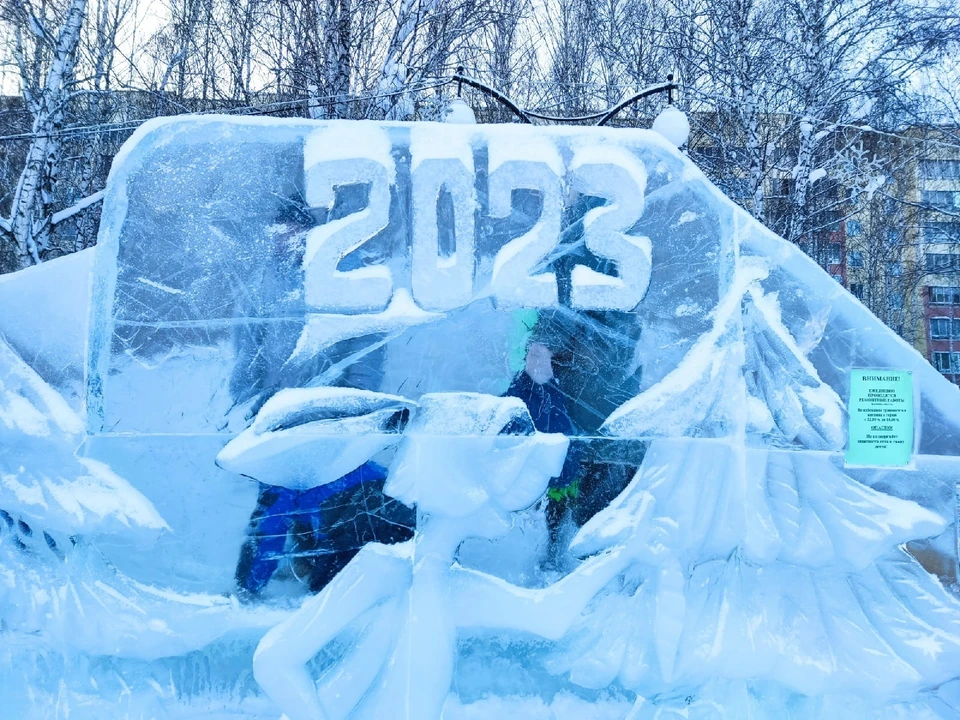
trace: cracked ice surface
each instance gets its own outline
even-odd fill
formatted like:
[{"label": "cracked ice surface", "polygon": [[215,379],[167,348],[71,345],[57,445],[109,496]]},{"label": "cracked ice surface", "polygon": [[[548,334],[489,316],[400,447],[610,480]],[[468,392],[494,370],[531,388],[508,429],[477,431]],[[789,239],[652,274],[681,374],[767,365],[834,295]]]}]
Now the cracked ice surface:
[{"label": "cracked ice surface", "polygon": [[[956,594],[955,484],[960,474],[960,393],[816,265],[723,197],[686,158],[654,132],[628,130],[347,123],[206,117],[149,123],[124,147],[111,172],[87,305],[90,253],[0,281],[0,428],[0,691],[15,717],[317,717],[311,693],[292,693],[290,681],[304,681],[329,717],[482,718],[951,718],[960,715],[960,606]],[[844,468],[849,370],[854,367],[911,369],[918,394],[914,464],[888,469]],[[238,596],[234,574],[251,546],[251,531],[270,552],[272,578],[255,601]],[[55,332],[31,333],[23,325],[44,298],[59,308]],[[88,313],[85,404],[78,397]]]}]

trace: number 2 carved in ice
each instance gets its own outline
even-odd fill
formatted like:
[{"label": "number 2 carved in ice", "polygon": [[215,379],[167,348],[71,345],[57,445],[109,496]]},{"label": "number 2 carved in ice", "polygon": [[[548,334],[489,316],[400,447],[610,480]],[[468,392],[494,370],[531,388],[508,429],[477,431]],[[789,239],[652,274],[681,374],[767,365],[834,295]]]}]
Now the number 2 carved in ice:
[{"label": "number 2 carved in ice", "polygon": [[556,274],[548,272],[535,273],[536,269],[556,246],[560,236],[563,205],[563,166],[559,153],[546,138],[513,138],[504,134],[491,138],[488,148],[490,170],[489,177],[489,203],[491,216],[507,217],[511,214],[513,190],[536,190],[541,196],[541,215],[531,229],[507,243],[498,251],[493,264],[491,283],[498,307],[549,307],[558,305],[558,288]]},{"label": "number 2 carved in ice", "polygon": [[393,293],[393,280],[389,269],[382,265],[369,265],[353,270],[341,271],[336,268],[342,259],[386,228],[389,222],[390,188],[394,181],[395,171],[389,137],[382,129],[367,126],[356,128],[330,128],[313,133],[308,137],[305,148],[305,193],[308,206],[333,208],[337,186],[365,184],[369,186],[368,205],[363,209],[309,230],[303,264],[305,271],[305,299],[308,306],[326,311],[347,312],[376,312],[385,309]]}]

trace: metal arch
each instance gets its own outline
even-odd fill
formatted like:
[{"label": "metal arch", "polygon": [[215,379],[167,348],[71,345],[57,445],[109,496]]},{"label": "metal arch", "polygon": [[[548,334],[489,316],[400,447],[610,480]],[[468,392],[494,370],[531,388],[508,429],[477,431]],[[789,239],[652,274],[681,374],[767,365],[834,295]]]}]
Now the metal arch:
[{"label": "metal arch", "polygon": [[650,86],[633,95],[607,110],[581,116],[566,117],[549,115],[523,109],[507,96],[495,89],[477,80],[466,75],[463,66],[459,66],[452,80],[458,83],[458,96],[462,95],[462,84],[467,84],[494,99],[506,107],[518,117],[522,123],[532,124],[532,118],[557,123],[582,122],[596,120],[596,126],[603,126],[625,108],[648,96],[664,92],[668,92],[668,103],[672,104],[673,98],[673,91],[678,89],[672,73],[667,75],[667,82]]},{"label": "metal arch", "polygon": [[602,117],[596,124],[598,126],[603,126],[611,119],[621,111],[630,105],[648,96],[665,91],[668,93],[668,103],[672,105],[672,95],[674,90],[677,89],[677,85],[673,83],[673,74],[668,74],[668,83],[663,83],[646,88],[627,99],[622,101],[615,106],[604,113]]},{"label": "metal arch", "polygon": [[530,116],[508,97],[491,87],[464,74],[464,68],[460,66],[453,78],[458,84],[458,97],[461,92],[462,84],[466,84],[480,91],[496,100],[505,106],[511,111],[525,124],[532,124]]}]

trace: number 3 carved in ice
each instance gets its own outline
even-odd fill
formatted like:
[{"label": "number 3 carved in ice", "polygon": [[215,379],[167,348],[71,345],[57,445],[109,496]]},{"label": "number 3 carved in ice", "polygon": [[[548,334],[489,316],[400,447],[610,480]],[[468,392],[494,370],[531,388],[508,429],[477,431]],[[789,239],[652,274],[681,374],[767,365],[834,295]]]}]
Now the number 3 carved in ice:
[{"label": "number 3 carved in ice", "polygon": [[339,127],[322,128],[308,136],[305,147],[305,195],[309,207],[333,207],[337,186],[369,185],[369,196],[366,208],[309,230],[303,264],[305,270],[305,300],[309,307],[327,311],[357,313],[381,311],[387,306],[393,291],[393,280],[389,269],[382,265],[371,265],[344,272],[336,268],[342,259],[386,228],[389,220],[390,190],[395,174],[390,139],[384,130],[374,127]]},{"label": "number 3 carved in ice", "polygon": [[647,237],[626,234],[643,213],[646,172],[641,160],[625,149],[603,145],[583,146],[575,152],[568,177],[572,189],[584,195],[604,198],[608,203],[588,211],[583,220],[585,245],[594,255],[612,260],[616,265],[618,276],[605,275],[583,265],[574,266],[571,277],[571,305],[576,308],[630,311],[641,301],[649,285],[651,268],[651,240]]}]

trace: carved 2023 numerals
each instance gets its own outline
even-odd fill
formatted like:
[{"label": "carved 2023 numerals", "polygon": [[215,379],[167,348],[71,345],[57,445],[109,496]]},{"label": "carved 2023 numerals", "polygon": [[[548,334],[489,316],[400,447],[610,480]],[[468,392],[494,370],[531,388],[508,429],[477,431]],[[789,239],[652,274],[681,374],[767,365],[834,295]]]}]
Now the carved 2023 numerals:
[{"label": "carved 2023 numerals", "polygon": [[[632,310],[644,296],[650,280],[651,246],[649,238],[626,234],[642,214],[646,176],[644,166],[634,154],[619,146],[602,143],[577,145],[566,169],[549,138],[511,130],[490,135],[487,143],[489,159],[489,213],[496,218],[510,215],[513,190],[536,190],[542,199],[542,213],[532,228],[501,246],[494,259],[490,291],[501,308],[556,306],[558,300],[557,277],[541,267],[559,241],[565,187],[607,201],[584,216],[584,244],[594,255],[612,260],[619,274],[607,275],[578,264],[571,273],[571,306],[586,310]],[[366,208],[310,230],[304,259],[306,304],[314,311],[345,313],[381,312],[388,304],[394,291],[394,277],[385,265],[370,265],[346,272],[336,269],[342,259],[384,230],[389,222],[390,188],[396,175],[387,132],[373,125],[322,128],[309,136],[305,148],[306,199],[312,207],[332,207],[336,186],[365,183],[370,189]],[[474,219],[476,203],[471,138],[480,136],[475,130],[453,126],[413,126],[410,138],[413,240],[410,287],[417,304],[425,310],[443,312],[468,304],[474,297],[476,259]],[[453,197],[455,250],[446,254],[440,250],[437,205],[441,189]]]}]

